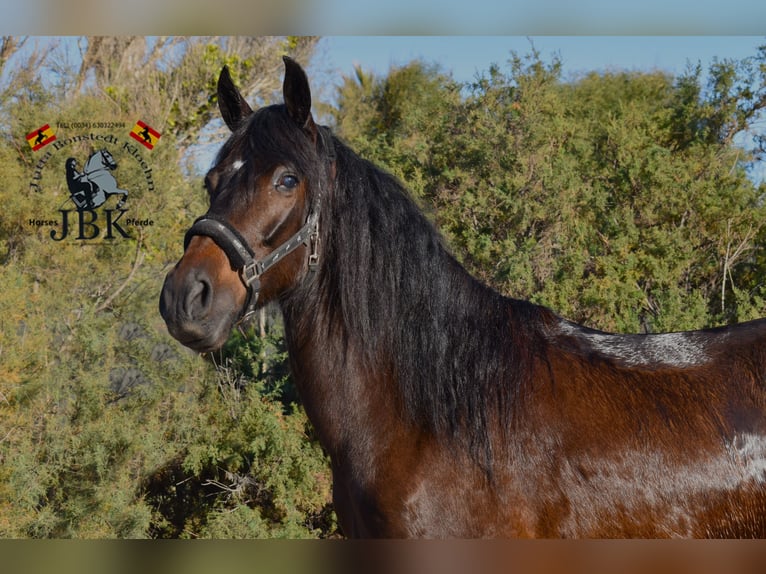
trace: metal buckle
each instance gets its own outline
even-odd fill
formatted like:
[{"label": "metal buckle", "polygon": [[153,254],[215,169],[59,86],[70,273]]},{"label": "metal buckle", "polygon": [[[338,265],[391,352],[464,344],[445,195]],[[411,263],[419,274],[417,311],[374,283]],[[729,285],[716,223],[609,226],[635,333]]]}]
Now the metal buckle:
[{"label": "metal buckle", "polygon": [[311,270],[315,270],[318,265],[319,253],[318,254],[320,240],[319,235],[318,229],[315,229],[309,236],[309,245],[310,251],[308,259],[308,265]]},{"label": "metal buckle", "polygon": [[[259,261],[251,261],[243,266],[243,267],[240,271],[240,276],[246,287],[253,288],[257,291],[260,288],[259,279],[261,272]],[[256,281],[256,286],[251,285]]]},{"label": "metal buckle", "polygon": [[[237,323],[238,328],[239,327],[247,323],[251,318],[257,314],[258,310],[253,307],[244,313]],[[245,333],[241,331],[244,336]]]},{"label": "metal buckle", "polygon": [[246,333],[243,327],[257,312],[256,306],[259,297],[260,287],[260,276],[263,271],[262,263],[258,261],[252,260],[243,266],[239,273],[241,279],[247,290],[247,300],[246,298],[244,313],[237,323],[236,326],[242,335],[246,337]]}]

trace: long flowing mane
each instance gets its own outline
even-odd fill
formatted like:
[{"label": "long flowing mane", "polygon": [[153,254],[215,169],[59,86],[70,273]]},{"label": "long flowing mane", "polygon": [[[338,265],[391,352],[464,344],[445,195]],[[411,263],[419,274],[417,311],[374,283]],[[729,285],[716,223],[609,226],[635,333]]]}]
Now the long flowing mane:
[{"label": "long flowing mane", "polygon": [[[325,317],[328,334],[327,341],[342,340],[345,345],[361,345],[368,369],[392,369],[408,416],[431,431],[460,440],[482,464],[489,464],[493,456],[489,422],[497,412],[504,431],[511,423],[513,409],[526,383],[541,322],[554,316],[547,310],[523,301],[506,298],[471,277],[445,247],[444,240],[397,179],[356,154],[335,137],[338,177],[330,201],[326,201],[321,221],[333,222],[323,226],[324,264],[314,287],[320,292],[310,295],[321,301],[319,315]],[[289,315],[289,299],[282,304]]]}]

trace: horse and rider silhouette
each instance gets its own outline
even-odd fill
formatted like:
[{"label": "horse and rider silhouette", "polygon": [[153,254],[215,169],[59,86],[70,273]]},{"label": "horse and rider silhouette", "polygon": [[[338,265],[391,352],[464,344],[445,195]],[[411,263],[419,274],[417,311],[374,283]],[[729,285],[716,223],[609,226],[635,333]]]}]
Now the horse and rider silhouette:
[{"label": "horse and rider silhouette", "polygon": [[70,197],[78,209],[92,209],[98,207],[104,203],[109,195],[117,194],[121,197],[115,208],[121,209],[126,202],[128,191],[118,188],[116,180],[110,172],[118,167],[113,157],[107,150],[103,149],[95,152],[90,156],[84,167],[83,172],[79,172],[77,168],[77,160],[71,157],[67,159],[65,165],[67,185],[70,192]]}]

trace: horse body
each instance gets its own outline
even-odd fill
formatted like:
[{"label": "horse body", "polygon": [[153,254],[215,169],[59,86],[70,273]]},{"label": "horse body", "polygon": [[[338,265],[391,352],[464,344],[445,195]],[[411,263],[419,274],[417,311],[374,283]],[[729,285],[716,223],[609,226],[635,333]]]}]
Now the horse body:
[{"label": "horse body", "polygon": [[615,335],[588,329],[562,319],[548,309],[500,295],[472,278],[443,246],[441,238],[395,179],[362,159],[311,119],[308,85],[302,69],[286,59],[285,104],[251,111],[224,71],[219,80],[219,107],[232,134],[205,180],[212,201],[208,217],[221,224],[194,224],[187,235],[185,255],[165,280],[159,306],[172,335],[199,352],[218,348],[252,302],[277,301],[282,311],[292,374],[303,404],[332,465],[334,503],[344,534],[360,537],[569,537],[766,536],[765,321],[695,332],[648,335]]},{"label": "horse body", "polygon": [[[537,395],[536,405],[545,405],[545,415],[539,422],[541,431],[556,437],[545,450],[556,463],[539,476],[548,483],[543,492],[560,492],[564,512],[559,520],[548,522],[545,535],[658,537],[673,536],[693,537],[763,536],[766,532],[766,460],[763,357],[761,353],[766,335],[766,322],[759,321],[730,328],[688,333],[626,336],[597,333],[560,320],[550,332],[549,374],[540,376],[540,383],[548,389]],[[551,477],[558,477],[559,485],[550,484]]]},{"label": "horse body", "polygon": [[124,205],[128,195],[128,191],[117,187],[117,182],[115,178],[110,172],[118,167],[111,153],[104,148],[93,154],[89,159],[85,167],[85,172],[89,180],[96,185],[98,190],[96,203],[99,205],[105,202],[108,195],[119,194],[121,197],[118,208]]},{"label": "horse body", "polygon": [[[354,333],[338,334],[333,341],[320,338],[332,326],[305,320],[310,308],[299,306],[285,316],[292,370],[309,415],[333,461],[334,497],[344,531],[349,535],[399,537],[757,537],[766,535],[766,457],[763,355],[766,321],[759,321],[711,331],[649,335],[616,335],[597,332],[566,322],[548,310],[497,296],[511,326],[517,313],[525,317],[527,336],[537,342],[533,355],[527,358],[528,377],[521,382],[501,371],[489,387],[519,384],[509,418],[499,414],[489,425],[492,460],[480,465],[459,437],[446,440],[417,417],[407,417],[400,384],[393,376],[395,359],[380,349],[381,363],[372,366],[353,354],[353,344],[333,346],[342,340],[354,341]],[[455,325],[464,337],[481,337],[479,325]],[[534,333],[528,333],[530,315],[538,314]],[[408,324],[405,329],[418,330],[418,324]],[[306,341],[299,333],[312,333]]]}]

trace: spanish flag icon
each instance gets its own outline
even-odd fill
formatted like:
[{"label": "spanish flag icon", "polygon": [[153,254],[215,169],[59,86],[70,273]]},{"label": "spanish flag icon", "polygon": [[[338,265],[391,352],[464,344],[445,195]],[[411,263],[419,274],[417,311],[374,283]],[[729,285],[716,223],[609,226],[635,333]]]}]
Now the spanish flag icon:
[{"label": "spanish flag icon", "polygon": [[138,120],[130,133],[130,136],[150,150],[152,150],[161,136],[161,134],[142,121]]},{"label": "spanish flag icon", "polygon": [[27,134],[26,138],[33,151],[37,151],[46,145],[56,140],[56,137],[53,131],[47,123],[45,125]]}]

